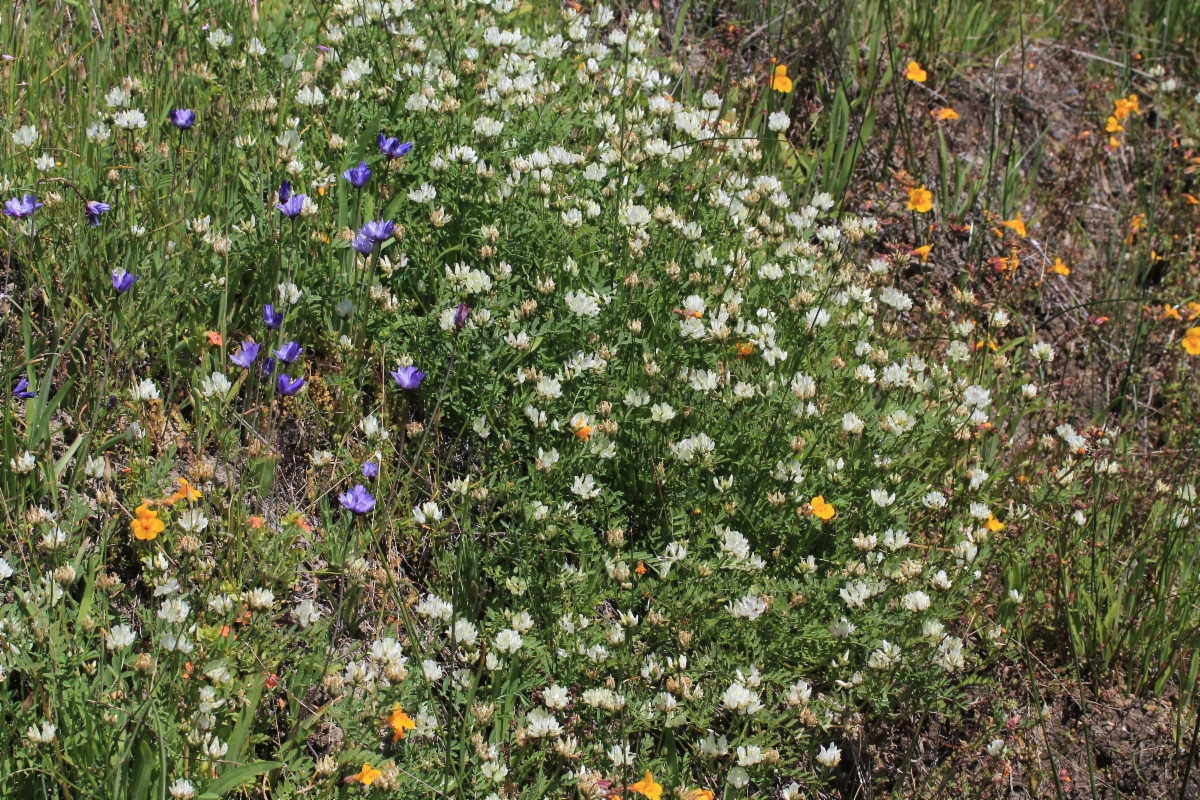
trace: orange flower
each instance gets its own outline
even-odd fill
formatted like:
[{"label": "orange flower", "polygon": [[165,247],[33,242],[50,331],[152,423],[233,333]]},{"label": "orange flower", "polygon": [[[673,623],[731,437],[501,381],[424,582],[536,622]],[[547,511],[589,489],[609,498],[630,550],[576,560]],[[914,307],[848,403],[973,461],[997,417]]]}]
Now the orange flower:
[{"label": "orange flower", "polygon": [[1070,268],[1064,263],[1060,257],[1056,257],[1055,262],[1050,271],[1063,276],[1069,276],[1070,272]]},{"label": "orange flower", "polygon": [[1190,194],[1185,193],[1184,197],[1190,205],[1200,205],[1200,200],[1194,196]]},{"label": "orange flower", "polygon": [[787,75],[787,67],[784,65],[777,65],[774,69],[774,73],[771,80],[771,88],[775,91],[782,93],[790,93],[793,89],[793,81]]},{"label": "orange flower", "polygon": [[590,440],[591,427],[589,425],[581,423],[576,427],[575,436],[586,442]]},{"label": "orange flower", "polygon": [[1200,355],[1200,327],[1188,329],[1182,341],[1182,345],[1185,351],[1191,355]]},{"label": "orange flower", "polygon": [[157,512],[150,509],[147,502],[144,502],[135,509],[136,516],[130,523],[131,531],[137,540],[153,541],[158,534],[165,530],[165,525],[157,516]]},{"label": "orange flower", "polygon": [[645,576],[647,569],[643,561],[639,561],[637,566],[634,572],[640,577]]},{"label": "orange flower", "polygon": [[248,522],[251,528],[256,530],[261,528],[263,524],[263,518],[257,515],[253,515],[248,518]]},{"label": "orange flower", "polygon": [[753,353],[754,347],[753,343],[739,343],[736,348],[739,359],[744,359]]},{"label": "orange flower", "polygon": [[1114,102],[1114,109],[1113,116],[1119,120],[1124,120],[1131,112],[1140,115],[1139,99],[1134,93],[1125,98],[1117,98]]},{"label": "orange flower", "polygon": [[926,262],[934,245],[930,244],[915,248],[910,253],[910,255],[918,257],[922,263],[926,263]]},{"label": "orange flower", "polygon": [[1125,131],[1123,127],[1115,116],[1111,116],[1107,118],[1106,128],[1106,132],[1113,133]]},{"label": "orange flower", "polygon": [[1011,220],[1001,221],[1000,225],[1013,231],[1020,237],[1025,238],[1027,234],[1026,228],[1022,218],[1021,212],[1018,212],[1016,218]]},{"label": "orange flower", "polygon": [[687,800],[715,800],[715,795],[711,790],[703,789],[696,789],[687,795]]},{"label": "orange flower", "polygon": [[914,60],[908,63],[905,70],[904,77],[913,82],[922,83],[926,81],[927,76],[926,70],[922,69],[918,62]]},{"label": "orange flower", "polygon": [[959,114],[951,108],[945,107],[931,111],[931,115],[938,121],[951,121],[959,119]]},{"label": "orange flower", "polygon": [[823,521],[829,521],[836,515],[836,511],[832,505],[826,502],[822,495],[818,495],[811,500],[810,504],[813,514]]},{"label": "orange flower", "polygon": [[1200,316],[1200,303],[1190,302],[1186,305],[1189,311],[1189,320],[1194,319],[1198,316]]},{"label": "orange flower", "polygon": [[627,787],[631,791],[637,792],[652,800],[661,800],[663,788],[660,784],[656,783],[650,771],[647,769],[644,779]]},{"label": "orange flower", "polygon": [[1177,310],[1169,304],[1164,304],[1163,309],[1163,319],[1173,319],[1182,321],[1182,317],[1178,310]]},{"label": "orange flower", "polygon": [[215,331],[207,331],[207,338],[209,343],[215,346],[219,346],[223,345],[223,340],[221,334]]},{"label": "orange flower", "polygon": [[406,738],[406,730],[411,730],[415,728],[415,723],[402,709],[401,704],[395,703],[391,712],[384,719],[385,725],[392,728],[394,732],[393,737],[393,743]]},{"label": "orange flower", "polygon": [[203,496],[199,491],[194,489],[186,479],[181,477],[179,478],[180,488],[164,500],[172,505],[182,500],[186,500],[190,503],[199,499]]},{"label": "orange flower", "polygon": [[1004,529],[1005,525],[995,518],[995,516],[989,513],[989,516],[987,520],[984,524],[985,528],[994,533],[998,533]]},{"label": "orange flower", "polygon": [[929,212],[932,208],[932,193],[923,185],[919,188],[909,190],[909,201],[907,206],[907,210],[923,213]]},{"label": "orange flower", "polygon": [[382,772],[368,763],[364,763],[360,772],[347,778],[346,782],[359,782],[366,786],[372,785],[376,779],[382,775]]}]

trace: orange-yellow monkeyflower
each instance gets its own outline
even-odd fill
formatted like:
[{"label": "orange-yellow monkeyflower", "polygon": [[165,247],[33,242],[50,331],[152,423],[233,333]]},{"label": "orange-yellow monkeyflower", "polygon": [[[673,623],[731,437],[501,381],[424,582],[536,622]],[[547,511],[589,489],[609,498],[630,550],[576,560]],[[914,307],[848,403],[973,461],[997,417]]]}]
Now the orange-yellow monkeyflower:
[{"label": "orange-yellow monkeyflower", "polygon": [[910,255],[918,257],[922,263],[926,263],[926,262],[934,245],[930,244],[915,248],[910,253]]},{"label": "orange-yellow monkeyflower", "polygon": [[987,520],[984,524],[985,528],[994,533],[998,533],[1004,529],[1005,525],[996,519],[994,515],[989,513],[989,516]]},{"label": "orange-yellow monkeyflower", "polygon": [[393,743],[406,738],[406,731],[416,728],[415,722],[402,710],[402,706],[398,702],[394,704],[392,711],[384,718],[384,723],[393,729]]},{"label": "orange-yellow monkeyflower", "polygon": [[193,488],[186,478],[179,478],[180,488],[166,498],[164,501],[172,505],[182,500],[186,500],[190,503],[199,499],[203,496],[199,491]]},{"label": "orange-yellow monkeyflower", "polygon": [[696,789],[687,795],[687,800],[715,800],[715,795],[711,790],[705,789]]},{"label": "orange-yellow monkeyflower", "polygon": [[1184,350],[1191,355],[1200,355],[1200,327],[1188,329],[1182,341],[1182,345]]},{"label": "orange-yellow monkeyflower", "polygon": [[923,213],[929,212],[932,208],[932,193],[923,186],[909,190],[909,201],[907,206],[907,210]]},{"label": "orange-yellow monkeyflower", "polygon": [[825,501],[822,495],[818,495],[811,500],[810,504],[813,514],[823,521],[829,521],[836,515],[836,511],[832,505]]},{"label": "orange-yellow monkeyflower", "polygon": [[908,62],[904,73],[904,77],[913,82],[922,83],[926,81],[927,77],[926,71],[920,65],[916,60]]},{"label": "orange-yellow monkeyflower", "polygon": [[1022,218],[1021,212],[1018,212],[1016,218],[1009,220],[1001,221],[1000,225],[1013,231],[1019,236],[1023,238],[1027,236],[1026,226]]},{"label": "orange-yellow monkeyflower", "polygon": [[347,782],[359,782],[366,786],[371,786],[383,773],[368,763],[364,763],[360,772],[347,778]]},{"label": "orange-yellow monkeyflower", "polygon": [[1070,269],[1060,257],[1056,257],[1055,262],[1050,271],[1065,277],[1070,275]]},{"label": "orange-yellow monkeyflower", "polygon": [[628,787],[630,791],[639,793],[652,800],[661,800],[663,791],[663,787],[654,780],[650,771],[647,769],[644,779],[633,784]]},{"label": "orange-yellow monkeyflower", "polygon": [[771,81],[771,88],[775,91],[782,93],[790,93],[793,89],[793,80],[787,76],[787,67],[784,65],[778,65],[774,68],[774,72]]},{"label": "orange-yellow monkeyflower", "polygon": [[932,111],[931,114],[939,121],[951,121],[959,119],[959,115],[953,108],[945,107]]},{"label": "orange-yellow monkeyflower", "polygon": [[157,512],[150,509],[147,502],[144,502],[135,509],[136,516],[130,523],[131,530],[136,539],[146,541],[153,541],[165,528],[165,524],[157,516]]}]

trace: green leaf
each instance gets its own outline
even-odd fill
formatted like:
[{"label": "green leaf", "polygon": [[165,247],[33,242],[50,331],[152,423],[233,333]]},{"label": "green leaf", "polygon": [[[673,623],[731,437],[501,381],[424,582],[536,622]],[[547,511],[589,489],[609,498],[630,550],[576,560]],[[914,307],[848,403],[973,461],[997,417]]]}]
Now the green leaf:
[{"label": "green leaf", "polygon": [[217,800],[230,791],[243,785],[258,776],[285,766],[283,762],[271,761],[259,761],[240,766],[222,775],[205,789],[203,793],[199,795],[200,800]]}]

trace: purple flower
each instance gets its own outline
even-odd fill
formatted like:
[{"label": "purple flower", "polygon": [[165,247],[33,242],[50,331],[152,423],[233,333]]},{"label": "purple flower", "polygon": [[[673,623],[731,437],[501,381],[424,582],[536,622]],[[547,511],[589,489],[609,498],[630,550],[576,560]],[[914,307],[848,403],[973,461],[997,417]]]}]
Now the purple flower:
[{"label": "purple flower", "polygon": [[5,201],[3,213],[7,216],[16,219],[24,218],[32,215],[37,208],[41,208],[44,204],[37,202],[35,195],[25,195],[20,199],[15,197]]},{"label": "purple flower", "polygon": [[114,289],[118,294],[122,294],[128,291],[139,278],[131,274],[122,269],[112,270],[112,284]]},{"label": "purple flower", "polygon": [[238,366],[246,369],[250,368],[258,356],[261,346],[252,340],[246,340],[241,346],[237,352],[230,356],[231,362]]},{"label": "purple flower", "polygon": [[276,311],[271,303],[264,305],[262,318],[265,325],[269,328],[278,330],[282,323],[284,315],[282,310]]},{"label": "purple flower", "polygon": [[375,242],[381,242],[385,241],[391,237],[395,227],[394,222],[387,220],[367,221],[359,233]]},{"label": "purple flower", "polygon": [[29,383],[26,377],[21,377],[12,390],[13,395],[21,399],[30,399],[36,397],[36,392],[28,391]]},{"label": "purple flower", "polygon": [[278,193],[280,203],[286,203],[291,195],[291,186],[289,180],[283,180]]},{"label": "purple flower", "polygon": [[375,497],[360,484],[356,484],[349,492],[341,493],[338,498],[343,507],[355,514],[364,514],[369,512],[375,507]]},{"label": "purple flower", "polygon": [[463,302],[457,307],[454,319],[454,324],[457,330],[461,330],[466,324],[468,318],[469,308],[467,303]]},{"label": "purple flower", "polygon": [[280,393],[285,396],[292,396],[298,393],[302,389],[306,381],[302,378],[298,378],[293,381],[287,373],[282,373],[278,376],[277,383],[277,388]]},{"label": "purple flower", "polygon": [[401,368],[390,373],[401,390],[412,391],[418,388],[427,374],[419,371],[416,367],[410,365]]},{"label": "purple flower", "polygon": [[371,175],[371,171],[365,162],[361,162],[358,166],[349,169],[343,173],[343,177],[355,188],[362,188],[368,181]]},{"label": "purple flower", "polygon": [[300,215],[304,207],[305,195],[304,194],[293,195],[285,202],[276,204],[277,209],[281,211],[287,218],[294,219]]},{"label": "purple flower", "polygon": [[374,241],[362,233],[358,233],[352,242],[352,246],[355,251],[364,256],[368,256],[372,254],[375,245]]},{"label": "purple flower", "polygon": [[275,366],[275,359],[272,357],[268,357],[264,363],[261,375],[268,376],[274,372]]},{"label": "purple flower", "polygon": [[194,125],[196,118],[195,112],[189,109],[173,109],[170,114],[170,122],[177,128],[183,130],[190,129]]},{"label": "purple flower", "polygon": [[368,461],[362,464],[362,473],[365,478],[369,479],[373,479],[377,477],[379,472],[379,465],[372,461]]},{"label": "purple flower", "polygon": [[97,226],[100,224],[100,214],[110,211],[111,207],[109,204],[99,201],[92,200],[85,203],[85,214],[90,225]]},{"label": "purple flower", "polygon": [[285,344],[280,348],[273,351],[274,355],[282,362],[286,364],[291,364],[303,353],[302,349],[296,342],[292,341]]},{"label": "purple flower", "polygon": [[398,158],[403,156],[410,152],[413,146],[412,142],[401,143],[398,138],[388,137],[380,133],[378,139],[378,143],[381,153],[391,159]]}]

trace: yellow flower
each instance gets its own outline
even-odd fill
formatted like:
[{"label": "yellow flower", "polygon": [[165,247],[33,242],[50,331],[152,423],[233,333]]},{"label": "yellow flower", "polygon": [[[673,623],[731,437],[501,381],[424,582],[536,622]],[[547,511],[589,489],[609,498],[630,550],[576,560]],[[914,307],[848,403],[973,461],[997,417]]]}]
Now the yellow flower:
[{"label": "yellow flower", "polygon": [[908,62],[904,73],[904,77],[911,81],[922,83],[926,81],[927,77],[927,72],[923,69],[916,60]]},{"label": "yellow flower", "polygon": [[959,119],[959,114],[951,108],[947,107],[938,109],[930,113],[939,121],[951,121]]},{"label": "yellow flower", "polygon": [[813,514],[823,521],[829,521],[836,515],[836,511],[832,505],[826,502],[823,496],[818,495],[811,500],[810,504]]},{"label": "yellow flower", "polygon": [[1200,355],[1200,327],[1188,329],[1182,341],[1182,345],[1185,351],[1191,355]]},{"label": "yellow flower", "polygon": [[1123,127],[1115,116],[1111,116],[1107,118],[1106,131],[1110,133],[1122,132],[1124,129]]},{"label": "yellow flower", "polygon": [[934,245],[930,244],[915,248],[910,253],[910,255],[916,256],[920,259],[921,263],[926,263],[926,262]]},{"label": "yellow flower", "polygon": [[790,93],[793,89],[793,80],[787,76],[787,67],[784,65],[776,65],[773,76],[771,80],[771,88],[775,91],[783,93]]},{"label": "yellow flower", "polygon": [[687,795],[687,800],[714,800],[715,796],[711,790],[703,789],[696,789]]},{"label": "yellow flower", "polygon": [[644,779],[628,787],[630,791],[638,792],[651,800],[661,800],[663,789],[661,785],[655,782],[650,771],[647,769]]},{"label": "yellow flower", "polygon": [[397,702],[388,716],[384,717],[384,723],[394,729],[393,743],[406,738],[406,730],[411,730],[415,728],[415,723],[402,709],[401,705]]},{"label": "yellow flower", "polygon": [[157,516],[157,512],[150,509],[148,503],[144,502],[135,509],[136,516],[130,523],[131,531],[137,540],[152,541],[165,529],[165,525]]},{"label": "yellow flower", "polygon": [[924,213],[929,212],[932,208],[932,193],[923,186],[919,188],[909,190],[909,201],[906,209],[920,213]]},{"label": "yellow flower", "polygon": [[1019,211],[1016,218],[1011,220],[1001,221],[1000,225],[1014,231],[1020,237],[1025,238],[1027,234],[1026,228]]},{"label": "yellow flower", "polygon": [[1173,319],[1182,321],[1182,317],[1178,310],[1173,307],[1169,304],[1164,304],[1163,311],[1163,319]]},{"label": "yellow flower", "polygon": [[372,785],[376,779],[382,775],[382,772],[368,763],[364,763],[360,772],[347,778],[347,782],[359,782],[366,786]]},{"label": "yellow flower", "polygon": [[989,516],[984,525],[988,530],[994,533],[998,533],[1004,529],[1005,525],[995,518],[995,516],[989,513]]},{"label": "yellow flower", "polygon": [[1139,100],[1135,94],[1131,94],[1126,98],[1117,98],[1114,102],[1114,108],[1113,117],[1119,120],[1124,120],[1131,113],[1140,114]]},{"label": "yellow flower", "polygon": [[182,500],[186,500],[190,503],[199,499],[203,496],[199,491],[194,489],[186,479],[181,477],[180,480],[180,488],[164,500],[172,505]]},{"label": "yellow flower", "polygon": [[1060,257],[1056,257],[1055,262],[1050,271],[1063,276],[1069,276],[1070,272],[1070,269]]}]

